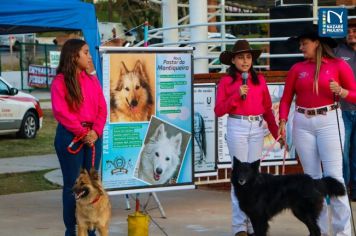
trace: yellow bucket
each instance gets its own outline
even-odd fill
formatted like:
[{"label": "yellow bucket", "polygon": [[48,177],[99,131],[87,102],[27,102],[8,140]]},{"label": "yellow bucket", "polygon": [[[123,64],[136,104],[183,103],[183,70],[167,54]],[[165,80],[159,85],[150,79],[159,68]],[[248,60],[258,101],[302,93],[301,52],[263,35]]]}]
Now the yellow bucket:
[{"label": "yellow bucket", "polygon": [[128,236],[148,236],[149,234],[149,223],[150,221],[149,216],[138,211],[137,210],[134,214],[128,215],[128,220],[127,218],[128,224]]}]

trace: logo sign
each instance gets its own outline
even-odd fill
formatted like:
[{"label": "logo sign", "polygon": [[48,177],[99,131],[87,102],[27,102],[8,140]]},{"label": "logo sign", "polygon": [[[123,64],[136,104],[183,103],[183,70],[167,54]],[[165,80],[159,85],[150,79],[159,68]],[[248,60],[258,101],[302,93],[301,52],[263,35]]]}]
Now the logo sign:
[{"label": "logo sign", "polygon": [[346,36],[347,32],[347,9],[345,8],[319,8],[318,13],[318,22],[319,36],[322,37],[330,37],[341,38]]}]

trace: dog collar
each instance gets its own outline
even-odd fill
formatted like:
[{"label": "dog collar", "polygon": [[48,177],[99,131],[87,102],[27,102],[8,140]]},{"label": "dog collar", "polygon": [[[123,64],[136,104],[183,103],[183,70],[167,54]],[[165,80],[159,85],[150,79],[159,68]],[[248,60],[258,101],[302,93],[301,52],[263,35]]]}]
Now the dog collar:
[{"label": "dog collar", "polygon": [[101,195],[100,194],[98,195],[97,196],[90,204],[94,204],[100,200]]}]

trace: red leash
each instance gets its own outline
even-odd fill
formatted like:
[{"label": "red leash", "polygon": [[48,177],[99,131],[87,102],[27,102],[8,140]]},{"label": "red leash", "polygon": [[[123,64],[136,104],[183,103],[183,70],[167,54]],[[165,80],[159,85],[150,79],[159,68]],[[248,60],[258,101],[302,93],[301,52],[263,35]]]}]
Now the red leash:
[{"label": "red leash", "polygon": [[[68,145],[67,150],[69,153],[73,154],[77,154],[82,148],[84,144],[83,142],[79,145],[77,149],[73,150],[72,148],[74,144],[78,143],[80,141],[86,136],[88,132],[85,133],[79,136],[75,136],[70,144]],[[95,145],[93,144],[91,144],[92,154],[92,167],[96,166],[95,165]],[[88,130],[89,132],[89,129]]]}]

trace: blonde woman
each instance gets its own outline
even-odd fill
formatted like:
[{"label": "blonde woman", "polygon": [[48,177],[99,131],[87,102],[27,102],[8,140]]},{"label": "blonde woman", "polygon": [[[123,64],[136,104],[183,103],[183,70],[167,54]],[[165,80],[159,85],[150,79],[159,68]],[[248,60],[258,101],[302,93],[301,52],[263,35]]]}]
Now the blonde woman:
[{"label": "blonde woman", "polygon": [[[296,63],[289,71],[286,80],[284,92],[280,102],[279,115],[280,119],[279,134],[284,135],[287,120],[290,107],[294,96],[296,96],[296,109],[293,120],[293,140],[303,168],[305,173],[316,179],[326,176],[330,176],[336,178],[339,182],[344,183],[342,167],[342,152],[340,143],[340,139],[344,137],[344,127],[341,112],[335,100],[337,100],[341,97],[350,102],[356,102],[356,84],[354,79],[352,70],[348,64],[341,59],[335,57],[332,50],[337,44],[332,38],[318,36],[317,26],[305,30],[303,34],[293,38],[299,41],[299,48],[304,55],[304,61]],[[332,222],[334,233],[330,235],[344,236],[351,236],[350,209],[347,195],[340,197],[334,197],[330,199]],[[318,221],[321,232],[323,236],[329,235],[330,230],[326,202],[324,202],[324,206]],[[341,137],[339,135],[340,128]],[[339,127],[337,120],[339,120]]]}]

